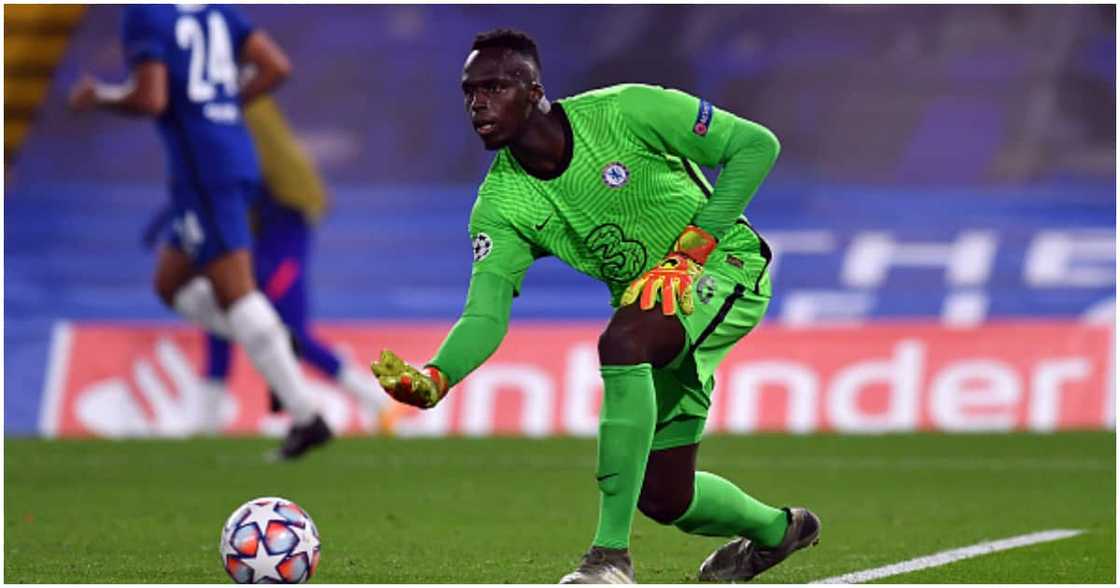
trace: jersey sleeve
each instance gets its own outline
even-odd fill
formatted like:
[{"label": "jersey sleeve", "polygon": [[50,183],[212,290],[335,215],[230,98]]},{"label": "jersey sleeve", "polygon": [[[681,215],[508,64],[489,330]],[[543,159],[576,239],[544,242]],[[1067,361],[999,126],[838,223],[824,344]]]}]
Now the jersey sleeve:
[{"label": "jersey sleeve", "polygon": [[220,9],[226,21],[235,53],[239,53],[244,43],[254,29],[252,24],[238,7],[227,5],[222,5]]},{"label": "jersey sleeve", "polygon": [[525,273],[534,260],[533,248],[501,214],[496,205],[491,200],[484,185],[473,208],[470,221],[470,232],[473,254],[472,279],[479,274],[487,273],[495,275],[507,281],[512,287],[515,293],[519,292]]},{"label": "jersey sleeve", "polygon": [[692,221],[719,238],[743,211],[774,164],[780,148],[777,138],[765,127],[713,106],[710,102],[676,90],[669,90],[654,86],[630,85],[619,92],[619,105],[628,127],[638,140],[653,151],[673,155],[710,167],[723,166],[712,195]]},{"label": "jersey sleeve", "polygon": [[122,41],[126,64],[131,68],[147,61],[166,61],[165,45],[156,25],[152,12],[142,5],[125,6],[122,24]]},{"label": "jersey sleeve", "polygon": [[456,384],[484,362],[499,346],[507,331],[512,300],[519,288],[527,269],[534,259],[532,248],[502,216],[496,204],[491,199],[490,189],[484,183],[472,211],[470,223],[474,261],[467,299],[462,315],[428,365],[436,366],[448,377],[450,386]]},{"label": "jersey sleeve", "polygon": [[472,277],[463,311],[459,319],[446,337],[435,355],[426,365],[437,367],[448,379],[449,386],[455,385],[480,366],[498,349],[507,332],[513,297],[513,289],[509,283],[495,274],[481,273]]}]

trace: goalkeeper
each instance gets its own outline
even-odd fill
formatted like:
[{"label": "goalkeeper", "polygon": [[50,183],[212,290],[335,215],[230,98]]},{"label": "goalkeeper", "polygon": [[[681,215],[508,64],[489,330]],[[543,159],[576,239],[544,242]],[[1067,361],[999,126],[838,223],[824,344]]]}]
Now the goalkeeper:
[{"label": "goalkeeper", "polygon": [[[700,581],[747,581],[818,539],[821,521],[804,508],[775,508],[753,498],[724,478],[695,468],[717,366],[735,344],[759,322],[770,300],[769,247],[741,214],[774,163],[780,146],[771,131],[681,92],[643,85],[618,85],[550,103],[540,82],[540,61],[534,41],[522,33],[503,29],[477,35],[460,79],[466,110],[486,149],[498,152],[480,189],[470,219],[474,261],[464,312],[432,359],[421,369],[412,368],[388,350],[371,366],[383,388],[399,401],[426,409],[432,407],[497,349],[507,330],[511,305],[529,265],[549,254],[608,285],[615,313],[599,339],[598,350],[604,387],[599,429],[596,476],[601,497],[598,524],[591,546],[577,569],[563,578],[561,583],[634,583],[628,549],[634,511],[690,534],[734,538],[701,563]],[[723,167],[714,191],[693,164]]]}]

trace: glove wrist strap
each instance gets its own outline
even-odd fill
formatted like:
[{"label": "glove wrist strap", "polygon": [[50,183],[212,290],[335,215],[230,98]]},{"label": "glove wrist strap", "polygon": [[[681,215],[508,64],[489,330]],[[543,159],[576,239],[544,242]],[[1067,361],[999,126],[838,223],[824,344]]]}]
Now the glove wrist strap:
[{"label": "glove wrist strap", "polygon": [[426,366],[424,369],[425,374],[434,382],[441,398],[446,394],[449,388],[448,382],[446,377],[436,366]]},{"label": "glove wrist strap", "polygon": [[685,255],[697,263],[703,265],[717,245],[717,239],[712,235],[703,229],[694,225],[688,225],[678,238],[674,247],[674,251]]}]

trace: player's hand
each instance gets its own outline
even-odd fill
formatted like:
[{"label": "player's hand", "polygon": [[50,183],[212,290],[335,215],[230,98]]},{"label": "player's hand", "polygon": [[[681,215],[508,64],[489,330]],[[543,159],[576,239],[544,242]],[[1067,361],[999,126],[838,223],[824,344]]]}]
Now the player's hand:
[{"label": "player's hand", "polygon": [[685,229],[677,240],[673,250],[655,267],[630,284],[621,299],[621,305],[625,306],[640,300],[640,309],[645,310],[652,310],[659,296],[662,303],[662,313],[667,316],[675,315],[678,307],[685,315],[690,314],[694,311],[693,292],[693,282],[703,273],[703,265],[716,246],[716,239],[704,230],[690,225]]},{"label": "player's hand", "polygon": [[447,394],[448,388],[446,376],[435,367],[428,367],[421,371],[409,365],[388,349],[382,351],[379,360],[371,363],[371,369],[383,389],[397,401],[424,409],[433,407]]},{"label": "player's hand", "polygon": [[78,112],[86,112],[94,109],[96,105],[95,82],[93,78],[88,75],[84,75],[81,79],[72,86],[68,99],[68,104],[71,109]]},{"label": "player's hand", "polygon": [[659,296],[662,303],[662,313],[670,317],[676,313],[678,301],[683,314],[691,314],[694,308],[692,292],[692,284],[704,268],[681,253],[671,253],[655,267],[636,280],[628,287],[621,300],[623,307],[640,299],[640,309],[645,310],[653,309]]}]

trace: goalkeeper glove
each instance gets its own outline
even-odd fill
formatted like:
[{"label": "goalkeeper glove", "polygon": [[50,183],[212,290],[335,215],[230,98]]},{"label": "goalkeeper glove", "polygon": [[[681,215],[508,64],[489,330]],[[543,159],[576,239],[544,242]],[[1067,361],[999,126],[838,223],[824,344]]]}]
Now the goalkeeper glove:
[{"label": "goalkeeper glove", "polygon": [[678,303],[683,314],[691,314],[694,309],[692,283],[703,273],[703,265],[716,246],[716,238],[697,226],[688,225],[678,238],[672,251],[655,267],[630,284],[621,299],[621,305],[625,306],[634,303],[640,297],[640,309],[649,310],[653,308],[660,293],[662,304],[663,315],[671,316],[676,313]]},{"label": "goalkeeper glove", "polygon": [[425,367],[422,371],[409,365],[388,349],[382,351],[379,360],[371,363],[371,369],[383,389],[397,401],[424,409],[434,407],[447,393],[449,388],[446,376],[434,366]]}]

